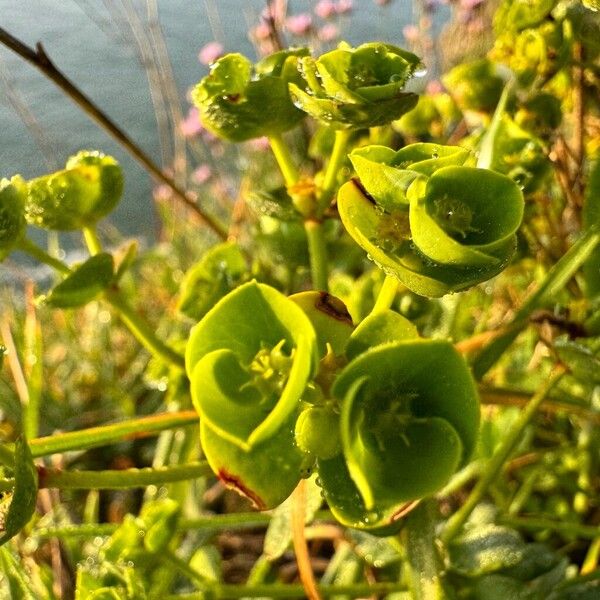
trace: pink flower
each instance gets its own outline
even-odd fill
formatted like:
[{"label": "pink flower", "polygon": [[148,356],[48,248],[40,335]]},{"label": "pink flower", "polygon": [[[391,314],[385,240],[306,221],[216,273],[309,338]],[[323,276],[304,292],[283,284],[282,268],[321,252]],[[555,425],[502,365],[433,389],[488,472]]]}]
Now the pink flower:
[{"label": "pink flower", "polygon": [[315,14],[322,19],[326,19],[332,17],[336,12],[336,7],[333,1],[329,0],[320,0],[317,4],[314,9]]},{"label": "pink flower", "polygon": [[413,24],[409,24],[404,27],[402,31],[403,31],[403,35],[406,41],[411,43],[417,41],[420,35],[419,28]]},{"label": "pink flower", "polygon": [[249,141],[250,146],[256,151],[265,151],[269,150],[270,146],[269,141],[267,137],[263,136],[264,137],[255,138]]},{"label": "pink flower", "polygon": [[212,171],[209,165],[203,164],[199,166],[192,172],[191,177],[192,181],[197,184],[200,185],[206,182],[210,179],[212,175]]},{"label": "pink flower", "polygon": [[265,22],[261,22],[261,23],[252,29],[251,33],[252,37],[257,40],[264,40],[269,39],[271,32],[269,25]]},{"label": "pink flower", "polygon": [[187,115],[185,119],[179,123],[180,130],[184,137],[193,137],[199,134],[203,131],[203,128],[199,118],[199,110],[192,106],[189,110]]},{"label": "pink flower", "polygon": [[172,191],[171,187],[165,184],[157,185],[153,190],[153,196],[156,201],[164,201],[169,200],[172,196]]},{"label": "pink flower", "polygon": [[351,0],[338,0],[336,6],[336,12],[339,14],[343,14],[351,12],[353,8],[353,1]]},{"label": "pink flower", "polygon": [[476,7],[483,3],[483,0],[460,0],[461,9],[462,8],[467,10],[471,10]]},{"label": "pink flower", "polygon": [[318,32],[318,37],[321,41],[328,42],[335,40],[339,37],[339,31],[338,27],[330,23],[323,26]]},{"label": "pink flower", "polygon": [[286,20],[286,27],[288,31],[294,35],[300,36],[305,35],[309,32],[312,27],[312,18],[309,14],[305,13],[294,15],[289,16]]},{"label": "pink flower", "polygon": [[224,48],[222,44],[216,41],[211,41],[203,46],[200,50],[198,56],[198,60],[203,64],[208,65],[214,62],[221,57],[224,53]]},{"label": "pink flower", "polygon": [[437,80],[431,80],[427,82],[426,87],[426,93],[434,95],[443,92],[443,87],[441,83]]},{"label": "pink flower", "polygon": [[392,0],[374,0],[377,5],[382,6],[389,4],[389,2]]}]

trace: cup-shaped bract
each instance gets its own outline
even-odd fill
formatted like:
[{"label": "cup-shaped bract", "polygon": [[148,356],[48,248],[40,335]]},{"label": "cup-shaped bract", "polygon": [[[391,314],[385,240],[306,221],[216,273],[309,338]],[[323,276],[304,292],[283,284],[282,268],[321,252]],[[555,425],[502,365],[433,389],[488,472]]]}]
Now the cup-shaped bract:
[{"label": "cup-shaped bract", "polygon": [[301,452],[294,446],[293,429],[301,404],[300,400],[317,363],[316,334],[308,318],[296,304],[271,287],[252,281],[239,287],[220,300],[192,330],[186,350],[186,367],[191,383],[192,398],[201,420],[202,445],[208,461],[219,477],[252,499],[261,508],[272,507],[285,499],[300,478]]},{"label": "cup-shaped bract", "polygon": [[365,189],[377,202],[382,208],[391,210],[409,202],[406,196],[406,192],[411,183],[421,174],[429,176],[436,170],[442,167],[454,165],[463,165],[469,157],[469,151],[458,146],[448,146],[431,143],[415,143],[396,151],[388,147],[376,145],[365,146],[354,150],[349,154],[349,158],[362,185]]},{"label": "cup-shaped bract", "polygon": [[254,65],[243,55],[236,53],[228,54],[213,63],[209,74],[203,78],[193,91],[193,101],[199,110],[202,123],[206,128],[217,136],[233,142],[240,142],[259,137],[279,134],[296,126],[306,115],[292,104],[287,83],[294,82],[299,83],[298,60],[308,55],[308,50],[303,48],[282,51],[272,54]]},{"label": "cup-shaped bract", "polygon": [[0,261],[4,259],[15,247],[24,236],[26,227],[25,212],[25,182],[19,177],[15,177],[11,180],[5,179],[0,180]]},{"label": "cup-shaped bract", "polygon": [[338,377],[332,389],[334,395],[341,403],[341,429],[342,454],[328,460],[318,460],[319,475],[326,498],[335,517],[347,525],[386,534],[398,526],[397,521],[410,503],[432,494],[445,485],[455,471],[467,462],[475,446],[479,423],[479,405],[475,384],[464,360],[449,342],[440,340],[406,339],[400,341],[379,345],[366,351],[351,361]]},{"label": "cup-shaped bract", "polygon": [[504,262],[512,253],[515,243],[515,234],[521,224],[524,207],[523,196],[518,186],[509,178],[489,170],[466,167],[445,167],[433,174],[422,187],[422,193],[416,192],[410,201],[410,226],[413,243],[424,255],[440,264],[469,267],[475,266],[488,267]]},{"label": "cup-shaped bract", "polygon": [[304,80],[303,86],[290,82],[290,90],[296,105],[314,118],[329,126],[339,129],[365,128],[384,125],[398,118],[416,106],[418,98],[415,94],[403,91],[407,81],[421,66],[420,59],[415,55],[393,45],[378,42],[368,43],[353,49],[343,41],[337,48],[316,58],[308,57],[300,59],[300,67]]},{"label": "cup-shaped bract", "polygon": [[27,185],[26,218],[30,224],[47,229],[64,231],[80,229],[94,224],[113,210],[121,198],[124,184],[122,171],[118,163],[114,158],[95,151],[82,151],[68,159],[65,169],[29,181]]}]

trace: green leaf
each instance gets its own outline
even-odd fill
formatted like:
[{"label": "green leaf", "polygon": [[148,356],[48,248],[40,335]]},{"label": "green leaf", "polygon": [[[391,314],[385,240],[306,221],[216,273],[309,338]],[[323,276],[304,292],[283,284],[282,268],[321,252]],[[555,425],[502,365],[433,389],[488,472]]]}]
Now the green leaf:
[{"label": "green leaf", "polygon": [[14,473],[15,485],[8,511],[2,517],[3,528],[0,538],[0,545],[5,543],[19,532],[27,525],[35,511],[38,481],[37,473],[27,441],[21,436],[15,441],[15,455]]},{"label": "green leaf", "polygon": [[275,434],[262,442],[256,443],[248,451],[221,436],[208,425],[205,421],[201,421],[201,444],[206,458],[214,472],[224,484],[250,500],[254,506],[260,510],[272,509],[281,504],[292,492],[300,480],[306,456],[295,446],[293,433],[295,414],[284,422]]},{"label": "green leaf", "polygon": [[[290,497],[273,511],[271,520],[266,532],[263,551],[267,558],[271,561],[278,560],[288,549],[292,540],[292,524],[293,498]],[[315,476],[306,480],[306,503],[304,508],[305,512],[305,523],[308,524],[312,522],[316,513],[320,508],[323,502],[321,494],[321,488],[317,485]]]},{"label": "green leaf", "polygon": [[30,224],[47,229],[56,230],[73,230],[91,226],[114,209],[121,197],[124,185],[122,171],[116,160],[99,152],[82,151],[68,159],[64,170],[31,180],[27,184],[26,217]]},{"label": "green leaf", "polygon": [[460,465],[465,464],[474,449],[478,433],[479,413],[477,393],[466,364],[450,343],[439,340],[408,339],[404,341],[383,344],[366,351],[350,362],[337,378],[332,389],[333,395],[341,401],[341,433],[343,453],[331,459],[318,461],[318,471],[326,498],[336,518],[345,524],[381,535],[389,534],[399,527],[398,520],[411,502],[433,493],[444,485]]},{"label": "green leaf", "polygon": [[171,499],[166,498],[145,503],[139,515],[139,520],[143,523],[145,531],[143,542],[145,549],[152,554],[157,554],[165,550],[170,542],[175,538],[177,525],[180,517],[181,509],[178,503]]},{"label": "green leaf", "polygon": [[308,55],[308,49],[301,48],[279,52],[260,61],[254,69],[248,59],[239,54],[229,54],[216,61],[211,67],[211,72],[194,88],[193,97],[194,102],[199,109],[203,125],[216,135],[233,142],[239,142],[258,137],[279,134],[297,125],[305,115],[292,104],[288,89],[288,81],[299,81],[296,67],[299,57]]},{"label": "green leaf", "polygon": [[[587,229],[593,226],[600,227],[600,155],[589,166],[589,174],[587,178],[582,215],[583,227]],[[583,269],[585,280],[585,292],[588,297],[593,298],[600,295],[600,248],[596,248],[584,265]]]},{"label": "green leaf", "polygon": [[44,300],[45,304],[55,308],[76,308],[84,305],[100,296],[112,283],[114,266],[112,256],[106,253],[102,253],[91,257],[78,267],[61,282],[51,290]]},{"label": "green leaf", "polygon": [[253,281],[239,287],[217,303],[193,329],[186,349],[186,366],[191,382],[192,399],[203,420],[222,437],[246,450],[276,434],[284,421],[299,408],[299,400],[316,365],[316,336],[310,321],[296,304],[271,287]]},{"label": "green leaf", "polygon": [[585,344],[585,340],[579,341],[572,341],[565,338],[559,338],[554,341],[554,348],[559,358],[581,382],[585,383],[600,384],[600,358],[594,352],[592,348]]},{"label": "green leaf", "polygon": [[344,303],[338,298],[329,293],[316,291],[308,291],[294,294],[288,297],[300,307],[310,320],[316,333],[319,356],[324,356],[327,351],[328,343],[336,355],[341,355],[353,330],[353,325],[351,317]]},{"label": "green leaf", "polygon": [[401,211],[390,214],[384,213],[378,205],[364,193],[355,182],[347,182],[338,192],[338,207],[343,224],[353,239],[367,252],[367,256],[377,264],[387,274],[392,274],[403,284],[412,291],[423,296],[438,297],[450,292],[462,291],[494,276],[503,270],[511,258],[514,245],[512,241],[498,251],[499,263],[487,266],[476,265],[466,267],[440,264],[433,261],[422,253],[409,239],[410,230],[408,213]]},{"label": "green leaf", "polygon": [[499,34],[507,30],[519,31],[528,28],[534,27],[547,17],[556,4],[556,0],[505,0],[500,6],[494,18],[494,28],[497,34]]},{"label": "green leaf", "polygon": [[284,186],[273,190],[259,190],[250,192],[246,198],[246,201],[254,212],[259,216],[268,216],[283,221],[298,221],[301,217],[300,213],[296,210],[292,199]]},{"label": "green leaf", "polygon": [[[6,546],[5,548],[0,548],[0,573],[2,573],[3,581],[7,586],[9,595],[7,600],[41,600],[39,593],[39,589],[37,590],[33,587],[22,566],[21,560],[17,561]],[[46,600],[50,596],[46,594],[42,597]],[[0,587],[1,590],[6,588]]]},{"label": "green leaf", "polygon": [[426,257],[441,264],[469,267],[492,267],[506,261],[515,245],[515,234],[522,221],[524,208],[523,196],[516,184],[508,178],[488,170],[465,167],[446,167],[435,172],[427,182],[423,197],[416,193],[410,204],[410,226],[413,242]]},{"label": "green leaf", "polygon": [[12,180],[4,179],[0,179],[0,262],[12,251],[25,234],[26,225],[25,214],[25,193],[24,189],[25,185],[20,177],[16,176]]},{"label": "green leaf", "polygon": [[233,242],[226,242],[215,246],[208,250],[198,262],[188,270],[182,284],[178,306],[178,310],[191,318],[199,320],[223,297],[243,281],[247,272],[246,262],[238,245]]},{"label": "green leaf", "polygon": [[406,83],[421,63],[418,57],[394,45],[375,42],[362,45],[354,49],[342,42],[336,49],[322,55],[318,58],[305,57],[300,60],[301,72],[304,78],[304,90],[299,84],[289,83],[290,91],[295,104],[314,118],[329,126],[340,129],[373,127],[386,124],[398,118],[416,105],[418,99],[416,95],[402,91]]},{"label": "green leaf", "polygon": [[369,315],[360,323],[352,334],[348,342],[346,349],[346,355],[349,360],[352,360],[364,352],[379,345],[391,343],[406,339],[417,338],[419,337],[416,327],[407,319],[394,311],[386,310],[386,311]]}]

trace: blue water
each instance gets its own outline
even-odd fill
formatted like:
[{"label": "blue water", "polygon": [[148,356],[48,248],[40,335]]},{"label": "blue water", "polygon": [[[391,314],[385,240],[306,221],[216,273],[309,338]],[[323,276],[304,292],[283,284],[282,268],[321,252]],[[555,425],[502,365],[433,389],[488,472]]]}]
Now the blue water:
[{"label": "blue water", "polygon": [[[160,160],[156,123],[145,72],[137,58],[132,39],[124,41],[116,35],[118,29],[111,21],[106,5],[130,4],[128,0],[0,0],[0,25],[31,46],[40,40],[54,63],[120,125],[156,161]],[[125,234],[146,237],[153,235],[153,218],[150,180],[146,173],[128,154],[93,123],[52,83],[36,70],[4,47],[0,47],[0,69],[9,75],[11,86],[38,121],[51,148],[51,158],[54,168],[60,168],[68,156],[82,148],[100,149],[115,156],[123,165],[126,175],[125,196],[110,220]],[[198,48],[217,37],[222,37],[227,51],[238,51],[250,56],[256,55],[247,35],[248,25],[256,23],[265,0],[159,0],[160,19],[181,97],[183,112],[188,111],[184,92],[207,72],[197,59]],[[355,0],[353,15],[335,20],[343,33],[343,37],[353,44],[377,39],[403,45],[402,28],[413,21],[413,4],[411,0],[396,0],[384,7],[378,6],[371,0]],[[0,177],[21,173],[26,179],[49,171],[46,159],[28,130],[8,102],[4,90],[0,86]],[[290,0],[290,13],[310,10],[316,2]],[[210,23],[206,7],[216,7],[219,18]],[[133,0],[140,15],[145,16],[145,1]],[[436,22],[444,21],[447,9],[437,15]]]}]

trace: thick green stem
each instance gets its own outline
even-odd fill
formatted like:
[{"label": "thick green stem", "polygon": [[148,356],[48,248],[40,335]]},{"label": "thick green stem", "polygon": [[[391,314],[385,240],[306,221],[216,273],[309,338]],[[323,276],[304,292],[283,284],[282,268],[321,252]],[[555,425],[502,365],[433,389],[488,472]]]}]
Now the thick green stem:
[{"label": "thick green stem", "polygon": [[185,361],[184,356],[162,342],[156,335],[154,331],[147,322],[142,319],[126,302],[118,292],[114,290],[107,290],[104,297],[118,312],[121,319],[131,332],[146,349],[152,354],[160,358],[172,366],[183,370],[185,367]]},{"label": "thick green stem", "polygon": [[[302,585],[292,584],[256,584],[252,585],[240,584],[224,584],[215,586],[212,591],[215,598],[222,599],[253,598],[268,598],[289,600],[299,598],[306,598],[306,593]],[[341,585],[319,585],[318,589],[322,596],[327,597],[337,596],[341,597],[346,596],[353,598],[368,597],[376,596],[380,597],[397,592],[406,591],[406,586],[398,583],[379,582],[375,583],[364,583]],[[166,596],[166,600],[202,600],[206,597],[200,592]]]},{"label": "thick green stem", "polygon": [[323,225],[321,221],[313,219],[306,219],[304,223],[307,237],[311,268],[311,275],[314,289],[324,291],[328,291],[328,268],[327,249],[323,229]]},{"label": "thick green stem", "polygon": [[102,252],[102,246],[95,227],[93,226],[83,227],[83,232],[84,240],[87,246],[89,251],[92,256],[98,254]]},{"label": "thick green stem", "polygon": [[461,507],[448,521],[442,535],[442,540],[447,544],[457,535],[475,507],[482,499],[490,486],[499,476],[506,461],[522,437],[524,431],[534,416],[540,404],[565,372],[565,368],[557,365],[551,375],[541,388],[536,392],[500,444],[484,469],[481,477],[474,487],[466,501]]},{"label": "thick green stem", "polygon": [[433,500],[424,500],[405,517],[405,526],[402,532],[402,539],[407,557],[406,567],[413,600],[442,600],[446,598],[440,574],[443,570],[441,561],[436,544],[435,530],[437,510],[437,503]]},{"label": "thick green stem", "polygon": [[374,306],[372,310],[372,314],[384,311],[390,309],[395,298],[398,288],[398,281],[393,275],[386,275],[385,279],[380,290]]},{"label": "thick green stem", "polygon": [[199,415],[194,411],[183,411],[172,413],[166,413],[132,419],[123,422],[94,427],[78,431],[54,434],[51,436],[32,439],[29,443],[33,458],[71,451],[81,450],[148,436],[167,430],[197,424]]},{"label": "thick green stem", "polygon": [[273,153],[285,180],[286,186],[290,187],[297,183],[299,177],[299,173],[288,146],[281,135],[273,135],[268,138]]},{"label": "thick green stem", "polygon": [[335,135],[335,139],[332,153],[327,166],[318,202],[318,215],[320,215],[326,210],[330,203],[337,186],[337,179],[338,173],[346,158],[348,143],[352,134],[352,130],[347,129],[345,130],[336,130]]},{"label": "thick green stem", "polygon": [[40,262],[47,265],[59,273],[67,275],[71,272],[70,268],[64,263],[37,246],[37,245],[27,238],[23,238],[18,245],[18,249],[28,254]]},{"label": "thick green stem", "polygon": [[597,539],[600,534],[598,526],[587,525],[575,523],[568,521],[558,521],[542,517],[522,517],[500,516],[498,519],[499,524],[506,525],[513,528],[534,531],[547,530],[565,534],[570,537],[575,536],[579,538],[588,539],[592,540]]},{"label": "thick green stem", "polygon": [[496,362],[508,348],[518,335],[527,325],[531,313],[549,300],[568,283],[571,278],[589,257],[600,241],[600,229],[596,227],[589,228],[560,260],[551,268],[544,280],[535,292],[529,296],[522,306],[515,314],[512,320],[503,333],[494,338],[472,361],[473,373],[477,379],[481,379]]},{"label": "thick green stem", "polygon": [[58,469],[38,468],[38,474],[39,488],[76,489],[120,489],[137,488],[160,484],[205,477],[212,473],[209,464],[204,462],[158,468],[147,468],[116,470],[92,471],[62,471]]}]

